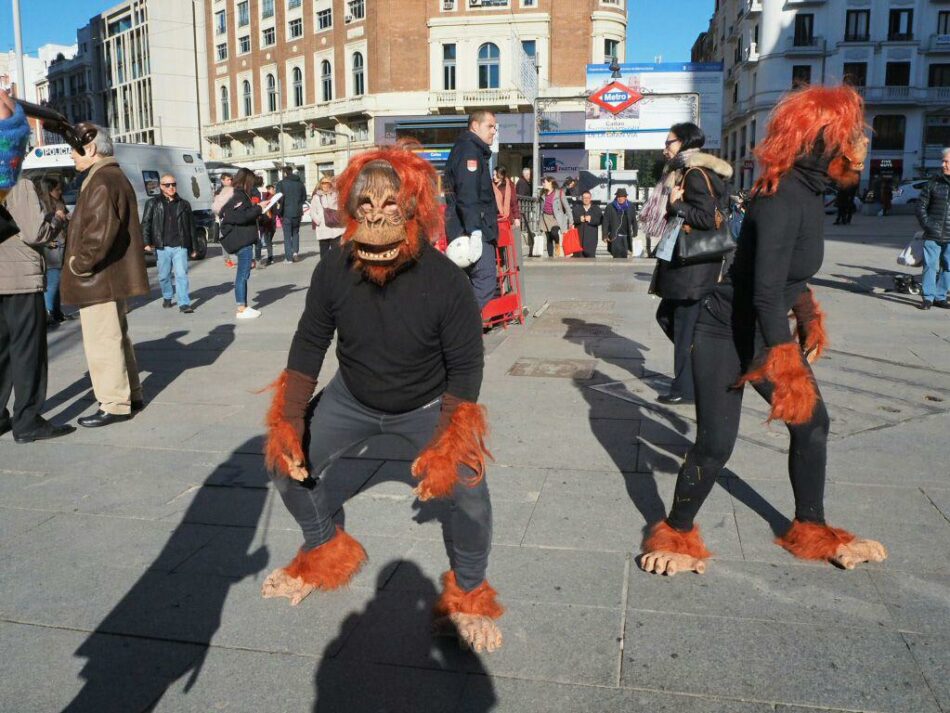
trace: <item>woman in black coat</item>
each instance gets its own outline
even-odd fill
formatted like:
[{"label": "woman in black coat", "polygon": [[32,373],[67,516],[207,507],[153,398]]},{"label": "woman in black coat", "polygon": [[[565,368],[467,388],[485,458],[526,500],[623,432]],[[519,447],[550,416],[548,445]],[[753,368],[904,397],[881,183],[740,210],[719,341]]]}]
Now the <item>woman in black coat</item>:
[{"label": "woman in black coat", "polygon": [[592,203],[590,191],[584,191],[581,196],[581,202],[573,206],[573,222],[578,230],[582,247],[582,257],[587,258],[594,258],[599,241],[600,228],[602,221],[602,213],[600,208]]},{"label": "woman in black coat", "polygon": [[[656,199],[651,197],[653,211],[662,210],[657,204],[659,199],[666,198],[665,218],[682,217],[686,225],[701,231],[715,228],[717,206],[725,220],[726,210],[720,206],[727,195],[725,180],[732,177],[732,168],[728,163],[716,157],[699,151],[706,141],[703,131],[693,123],[683,123],[672,126],[665,143],[664,153],[668,161],[660,182],[654,190],[660,192]],[[722,260],[686,265],[678,264],[675,254],[672,262],[658,260],[650,291],[662,298],[656,314],[657,323],[674,345],[673,377],[669,392],[658,397],[661,403],[673,404],[693,401],[694,393],[690,354],[695,326],[700,311],[700,300],[715,288],[722,268]],[[648,223],[648,231],[654,226],[666,221]]]},{"label": "woman in black coat", "polygon": [[251,270],[254,246],[259,238],[258,221],[262,213],[260,206],[251,197],[256,186],[256,175],[249,170],[242,168],[235,175],[232,183],[234,193],[221,212],[222,234],[222,245],[230,252],[237,254],[237,267],[235,277],[235,294],[238,319],[253,319],[259,317],[261,313],[248,305],[247,292],[247,285]]}]

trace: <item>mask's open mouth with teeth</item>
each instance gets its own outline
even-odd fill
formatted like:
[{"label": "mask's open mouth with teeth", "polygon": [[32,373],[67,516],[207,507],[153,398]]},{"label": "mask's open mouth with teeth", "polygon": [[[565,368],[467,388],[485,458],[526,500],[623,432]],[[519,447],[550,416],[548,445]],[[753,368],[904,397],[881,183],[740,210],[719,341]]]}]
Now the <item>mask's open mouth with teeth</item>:
[{"label": "mask's open mouth with teeth", "polygon": [[354,248],[357,255],[360,259],[367,263],[376,264],[382,264],[395,261],[398,257],[404,240],[401,240],[395,243],[391,243],[384,245],[372,245],[364,243],[355,243]]}]

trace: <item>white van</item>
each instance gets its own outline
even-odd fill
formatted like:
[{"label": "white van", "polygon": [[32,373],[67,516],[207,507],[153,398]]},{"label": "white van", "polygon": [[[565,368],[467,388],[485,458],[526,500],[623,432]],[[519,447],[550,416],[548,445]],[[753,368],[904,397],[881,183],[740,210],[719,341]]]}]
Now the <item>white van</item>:
[{"label": "white van", "polygon": [[[214,223],[212,213],[213,189],[201,154],[190,149],[142,144],[115,143],[115,158],[136,192],[140,218],[146,201],[153,196],[160,195],[159,179],[162,175],[171,174],[176,178],[179,195],[190,203],[193,212],[196,233],[194,242],[199,259],[205,255],[210,227]],[[67,143],[35,147],[29,151],[23,162],[23,174],[38,184],[42,177],[56,177],[64,187],[63,200],[71,210],[75,205],[82,178],[77,172],[71,158],[71,148]]]}]

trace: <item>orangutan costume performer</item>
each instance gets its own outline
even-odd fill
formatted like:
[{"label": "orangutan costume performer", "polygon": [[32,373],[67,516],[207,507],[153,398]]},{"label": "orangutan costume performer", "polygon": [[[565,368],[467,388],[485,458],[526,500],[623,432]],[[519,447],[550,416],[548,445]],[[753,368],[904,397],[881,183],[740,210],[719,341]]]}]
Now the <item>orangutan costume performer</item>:
[{"label": "orangutan costume performer", "polygon": [[[856,183],[867,153],[862,97],[849,86],[830,88],[815,86],[788,94],[773,110],[765,139],[755,151],[763,172],[753,189],[754,197],[743,224],[730,274],[705,301],[695,332],[692,360],[696,390],[697,438],[678,475],[672,507],[667,518],[653,526],[644,543],[640,566],[646,571],[671,575],[683,571],[704,572],[709,553],[693,520],[731,454],[737,438],[744,384],[749,383],[771,404],[770,420],[784,420],[790,433],[789,472],[795,499],[795,520],[777,543],[799,558],[829,561],[850,570],[863,561],[881,561],[887,556],[882,544],[824,524],[824,492],[829,418],[809,364],[819,357],[827,342],[823,314],[806,282],[819,271],[823,260],[823,196],[829,177],[843,186]],[[790,331],[789,313],[797,319],[796,335]]]},{"label": "orangutan costume performer", "polygon": [[[437,627],[457,633],[461,641],[478,651],[498,649],[503,639],[495,621],[504,612],[485,577],[491,541],[491,505],[485,475],[486,410],[476,403],[481,385],[484,355],[480,314],[467,276],[428,242],[438,232],[440,217],[435,193],[436,177],[430,164],[402,146],[369,151],[353,159],[338,181],[341,208],[347,217],[342,249],[327,256],[317,265],[285,369],[274,385],[275,394],[267,419],[266,462],[276,489],[303,530],[304,544],[290,564],[271,573],[263,585],[263,597],[288,597],[294,606],[315,589],[330,590],[346,585],[366,561],[366,552],[355,539],[333,523],[321,480],[333,461],[357,443],[382,434],[400,435],[420,453],[412,465],[418,499],[451,498],[452,569],[442,576],[443,591],[436,605]],[[334,332],[338,335],[339,370],[320,395],[309,425],[305,415]]]}]

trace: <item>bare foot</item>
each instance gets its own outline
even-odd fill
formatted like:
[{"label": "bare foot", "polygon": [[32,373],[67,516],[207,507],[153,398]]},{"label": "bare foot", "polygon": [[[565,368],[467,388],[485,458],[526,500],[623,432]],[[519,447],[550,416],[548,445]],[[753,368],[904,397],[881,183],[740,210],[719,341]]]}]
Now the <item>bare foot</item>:
[{"label": "bare foot", "polygon": [[460,647],[464,649],[471,649],[477,652],[493,652],[499,649],[503,642],[502,633],[495,620],[486,616],[455,613],[437,619],[433,627],[438,635],[453,635],[458,637]]},{"label": "bare foot", "polygon": [[271,572],[262,585],[262,594],[263,598],[285,597],[289,599],[292,606],[296,606],[316,588],[312,585],[306,584],[302,579],[290,577],[282,567]]},{"label": "bare foot", "polygon": [[672,576],[679,572],[692,571],[702,575],[706,568],[705,560],[696,558],[689,555],[663,551],[652,551],[642,555],[639,565],[645,571],[651,573]]},{"label": "bare foot", "polygon": [[868,562],[880,562],[886,559],[887,553],[883,545],[879,542],[867,539],[855,539],[848,544],[839,545],[834,556],[831,561],[848,570],[854,569],[857,564]]}]

